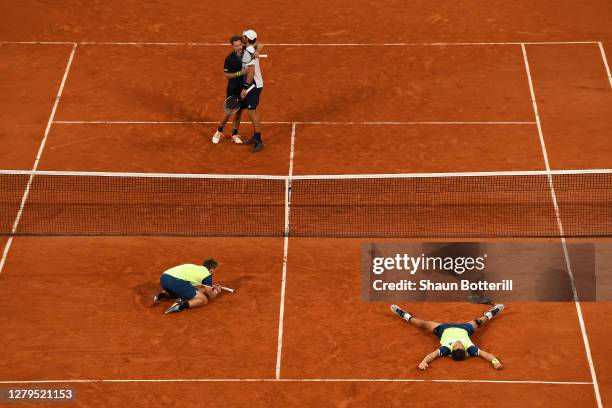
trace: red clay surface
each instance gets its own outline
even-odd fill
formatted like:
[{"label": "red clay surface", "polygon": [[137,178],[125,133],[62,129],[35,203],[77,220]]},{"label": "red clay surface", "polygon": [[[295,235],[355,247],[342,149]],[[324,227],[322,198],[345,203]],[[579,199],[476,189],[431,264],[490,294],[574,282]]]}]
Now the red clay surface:
[{"label": "red clay surface", "polygon": [[[0,380],[111,378],[267,378],[274,377],[283,239],[179,238],[16,238],[3,271],[0,297],[19,301],[3,302],[4,312],[0,318],[3,331],[0,355]],[[150,308],[150,297],[159,287],[159,275],[166,269],[180,263],[198,263],[206,256],[214,256],[224,265],[216,279],[238,289],[239,295],[222,297],[215,307],[169,317],[162,314],[169,302]]]},{"label": "red clay surface", "polygon": [[550,159],[551,168],[556,169],[585,168],[612,168],[612,145],[609,138],[612,133],[612,94],[599,48],[593,45],[569,46],[531,46],[527,47],[532,74],[535,79],[534,85],[539,104],[544,134]]},{"label": "red clay surface", "polygon": [[[347,239],[341,240],[291,239],[287,271],[283,369],[283,376],[289,378],[402,378],[455,379],[458,375],[476,379],[515,379],[557,381],[589,381],[590,376],[583,351],[582,339],[574,305],[570,303],[550,303],[536,304],[524,302],[510,304],[501,316],[473,336],[474,342],[481,348],[499,356],[509,366],[504,371],[495,371],[483,361],[471,360],[460,364],[448,359],[434,362],[430,370],[422,373],[415,368],[424,356],[440,346],[434,335],[408,325],[389,312],[389,302],[369,303],[360,300],[360,244],[368,240]],[[416,316],[441,322],[461,323],[473,319],[485,311],[487,307],[468,304],[432,303],[405,304],[404,308]],[[539,353],[535,350],[546,350],[552,337],[561,351],[557,353]],[[313,282],[326,282],[312,291]],[[542,324],[543,319],[556,322],[553,324]],[[528,347],[522,339],[530,339]]]},{"label": "red clay surface", "polygon": [[[40,170],[109,171],[133,172],[247,174],[287,175],[289,167],[289,149],[291,141],[291,126],[282,124],[266,125],[264,136],[267,147],[257,155],[251,153],[248,146],[231,143],[228,138],[223,139],[220,144],[215,145],[211,143],[211,138],[216,128],[213,124],[208,125],[196,124],[123,124],[119,125],[81,124],[55,124],[51,132],[40,166]],[[252,135],[251,123],[247,121],[242,127],[245,140]],[[231,134],[231,125],[226,128],[226,135]],[[73,157],[81,157],[80,161],[75,161]]]},{"label": "red clay surface", "polygon": [[[540,170],[544,168],[535,125],[327,125],[298,125],[296,131],[294,175],[321,174],[373,174],[380,173],[447,172]],[[323,151],[324,155],[314,154]]]},{"label": "red clay surface", "polygon": [[[263,121],[534,121],[520,46],[462,46],[454,47],[270,47],[269,58],[261,61],[265,84],[261,99]],[[228,47],[108,46],[84,46],[80,47],[70,77],[70,85],[65,92],[56,120],[219,121],[225,92],[221,74],[223,57],[232,49]],[[334,67],[322,71],[320,67]]]},{"label": "red clay surface", "polygon": [[[470,401],[470,406],[488,408],[493,403],[497,406],[515,407],[517,396],[528,399],[529,406],[594,406],[594,399],[587,385],[568,385],[561,387],[557,385],[507,384],[434,383],[344,382],[340,383],[252,382],[205,383],[113,383],[72,384],[76,391],[76,401],[63,404],[53,404],[53,407],[117,407],[130,400],[132,406],[163,407],[188,404],[194,401],[205,401],[207,406],[241,408],[246,406],[258,408],[275,406],[282,407],[386,407],[401,408],[408,404],[412,407],[453,406],[462,395],[479,395]],[[37,403],[23,406],[41,406]]]},{"label": "red clay surface", "polygon": [[39,45],[23,45],[1,44],[0,49],[0,147],[0,169],[31,169],[44,133],[67,62],[71,47],[64,45],[47,46]]},{"label": "red clay surface", "polygon": [[[276,358],[283,247],[280,239],[55,238],[16,238],[0,278],[1,327],[0,380],[183,378],[274,378]],[[188,41],[224,43],[232,32],[254,25],[264,43],[354,43],[602,40],[608,54],[612,53],[611,5],[607,0],[558,4],[495,1],[468,11],[457,2],[415,2],[408,10],[403,2],[390,1],[357,7],[344,0],[285,5],[266,0],[249,20],[236,20],[235,11],[225,6],[181,1],[169,5],[114,1],[91,5],[67,1],[60,7],[32,2],[0,6],[0,41]],[[281,377],[456,379],[591,381],[574,304],[510,304],[503,314],[475,336],[476,344],[501,356],[507,368],[497,373],[482,361],[438,361],[424,374],[414,368],[423,355],[436,347],[435,338],[404,323],[388,313],[388,304],[360,302],[357,240],[290,239]],[[268,46],[269,60],[261,60],[267,87],[262,96],[262,118],[271,121],[534,121],[520,46],[399,47],[389,46],[328,47]],[[460,398],[475,406],[597,406],[590,384],[424,383],[182,382],[174,383],[98,383],[77,385],[77,406],[182,406],[202,397],[209,406],[404,406],[455,405]],[[224,92],[220,70],[227,46],[79,46],[55,120],[218,121]],[[412,127],[389,133],[388,127],[318,126],[299,124],[296,136],[295,173],[417,172],[540,169],[544,166],[535,126]],[[228,143],[213,147],[208,140],[215,125],[54,125],[40,165],[43,169],[287,174],[291,126],[263,125],[267,148],[255,157]],[[552,168],[610,167],[610,90],[597,44],[574,46],[526,46]],[[66,65],[71,45],[5,45],[0,46],[1,168],[31,169]],[[162,314],[163,307],[147,308],[142,305],[164,267],[198,261],[208,253],[221,259],[219,278],[240,285],[239,291],[204,309],[169,317]],[[612,399],[612,367],[607,351],[611,302],[581,305],[604,406]],[[469,304],[405,304],[414,314],[441,320],[468,320],[483,309]],[[561,351],[548,352],[553,342]]]},{"label": "red clay surface", "polygon": [[351,0],[317,0],[289,5],[272,0],[258,1],[257,12],[237,18],[235,11],[223,4],[208,1],[195,4],[189,0],[178,0],[171,3],[143,3],[136,0],[123,1],[113,0],[98,4],[86,4],[75,1],[64,1],[61,8],[52,3],[42,4],[33,0],[19,2],[19,7],[6,4],[2,9],[3,23],[0,27],[0,37],[5,40],[22,41],[155,41],[168,42],[175,41],[226,42],[231,32],[239,32],[247,26],[255,27],[268,42],[282,43],[361,42],[395,43],[400,42],[460,42],[499,41],[612,40],[609,21],[612,5],[606,0],[554,3],[520,0],[511,2],[498,0],[488,1],[486,5],[468,7],[453,0],[443,0],[433,3],[427,0],[415,0],[408,5],[400,0],[386,0],[374,3],[358,2]]}]

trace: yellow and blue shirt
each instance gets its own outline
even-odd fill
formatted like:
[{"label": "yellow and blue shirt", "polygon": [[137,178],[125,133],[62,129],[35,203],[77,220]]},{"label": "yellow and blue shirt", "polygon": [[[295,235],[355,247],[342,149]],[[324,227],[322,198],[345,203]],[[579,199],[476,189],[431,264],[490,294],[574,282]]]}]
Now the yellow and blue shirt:
[{"label": "yellow and blue shirt", "polygon": [[445,356],[450,355],[454,344],[458,341],[460,341],[464,347],[468,355],[473,356],[479,356],[479,349],[474,345],[469,336],[475,330],[468,324],[446,324],[436,327],[437,334],[440,338],[439,356]]},{"label": "yellow and blue shirt", "polygon": [[200,265],[190,264],[183,264],[171,268],[162,273],[188,282],[193,286],[204,285],[212,286],[212,275],[206,267]]}]

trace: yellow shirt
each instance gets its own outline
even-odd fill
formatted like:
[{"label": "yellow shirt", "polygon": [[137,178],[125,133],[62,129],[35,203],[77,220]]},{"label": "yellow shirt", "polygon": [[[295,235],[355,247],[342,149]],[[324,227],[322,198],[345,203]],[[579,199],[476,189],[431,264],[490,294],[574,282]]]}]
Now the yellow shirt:
[{"label": "yellow shirt", "polygon": [[211,275],[210,271],[206,267],[198,265],[192,264],[185,264],[176,266],[165,271],[164,274],[167,274],[176,278],[190,282],[194,286],[202,285],[202,281]]},{"label": "yellow shirt", "polygon": [[442,347],[446,347],[452,350],[454,342],[460,341],[463,345],[466,350],[473,346],[474,346],[466,330],[461,328],[451,327],[444,330],[440,339],[440,343]]}]

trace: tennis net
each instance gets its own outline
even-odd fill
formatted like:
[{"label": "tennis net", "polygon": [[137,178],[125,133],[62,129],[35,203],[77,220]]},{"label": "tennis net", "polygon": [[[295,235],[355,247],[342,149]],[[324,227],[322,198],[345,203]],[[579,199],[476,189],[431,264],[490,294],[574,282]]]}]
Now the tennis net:
[{"label": "tennis net", "polygon": [[612,236],[612,170],[579,170],[581,171],[402,174],[378,175],[294,176],[188,175],[140,173],[112,173],[0,171],[0,235],[153,235],[186,236],[273,236],[334,237],[580,237]]}]

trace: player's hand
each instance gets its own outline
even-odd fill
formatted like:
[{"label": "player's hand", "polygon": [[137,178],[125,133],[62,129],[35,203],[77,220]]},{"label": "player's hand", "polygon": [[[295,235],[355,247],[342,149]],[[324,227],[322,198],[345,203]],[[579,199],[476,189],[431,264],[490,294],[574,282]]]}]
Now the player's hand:
[{"label": "player's hand", "polygon": [[500,370],[503,369],[503,363],[496,358],[492,360],[492,364],[496,370]]},{"label": "player's hand", "polygon": [[248,95],[247,94],[246,90],[242,90],[241,93],[241,98],[245,99],[244,98]]},{"label": "player's hand", "polygon": [[419,369],[423,371],[427,369],[429,367],[428,363],[427,363],[423,361],[424,362],[421,362],[418,366]]},{"label": "player's hand", "polygon": [[213,284],[213,290],[214,290],[218,293],[220,293],[222,289],[221,286],[222,285],[217,284]]}]

